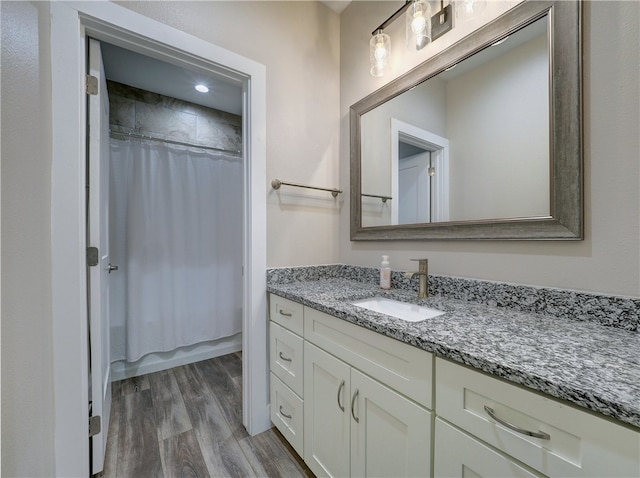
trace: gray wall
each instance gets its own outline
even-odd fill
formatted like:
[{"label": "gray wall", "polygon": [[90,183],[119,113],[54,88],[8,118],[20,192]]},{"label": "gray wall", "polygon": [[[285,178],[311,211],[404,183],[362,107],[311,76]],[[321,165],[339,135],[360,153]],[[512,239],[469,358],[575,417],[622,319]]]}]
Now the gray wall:
[{"label": "gray wall", "polygon": [[1,332],[2,424],[2,476],[52,477],[54,462],[53,383],[51,305],[51,234],[50,230],[51,158],[51,89],[49,49],[49,7],[45,2],[1,2],[1,119],[2,131],[1,154],[1,242],[1,280],[2,328]]},{"label": "gray wall", "polygon": [[126,133],[133,132],[149,136],[207,146],[237,152],[242,151],[242,120],[241,116],[209,108],[108,80],[110,124],[111,130]]}]

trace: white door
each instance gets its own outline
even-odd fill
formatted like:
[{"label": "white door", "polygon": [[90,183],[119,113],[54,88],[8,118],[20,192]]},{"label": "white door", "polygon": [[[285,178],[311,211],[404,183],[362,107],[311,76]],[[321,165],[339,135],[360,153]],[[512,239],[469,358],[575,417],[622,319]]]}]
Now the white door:
[{"label": "white door", "polygon": [[394,391],[352,368],[351,373],[352,412],[351,431],[351,477],[430,477],[431,423],[431,413]]},{"label": "white door", "polygon": [[398,177],[399,181],[398,206],[399,210],[398,215],[398,224],[404,224],[427,223],[431,221],[430,212],[431,207],[430,200],[430,179],[429,172],[431,152],[426,151],[415,155],[400,159],[398,163],[399,170]]},{"label": "white door", "polygon": [[110,271],[109,256],[108,206],[109,202],[109,105],[100,45],[96,40],[89,40],[89,75],[98,79],[98,95],[88,95],[88,178],[89,182],[88,197],[88,216],[87,220],[88,232],[88,246],[98,249],[98,265],[88,268],[89,299],[90,360],[89,398],[91,405],[91,416],[101,416],[101,431],[92,437],[92,475],[103,470],[111,403],[109,324],[109,275]]},{"label": "white door", "polygon": [[350,423],[350,366],[309,343],[304,342],[304,460],[317,477],[348,477],[350,473],[350,447],[349,443]]}]

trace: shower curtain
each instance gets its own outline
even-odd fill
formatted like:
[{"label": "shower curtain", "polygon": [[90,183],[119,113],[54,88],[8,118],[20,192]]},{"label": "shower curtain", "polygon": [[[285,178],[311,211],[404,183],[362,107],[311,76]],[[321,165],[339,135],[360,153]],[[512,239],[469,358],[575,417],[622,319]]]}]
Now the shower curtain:
[{"label": "shower curtain", "polygon": [[158,142],[132,139],[122,140],[111,138],[110,210],[110,246],[111,262],[119,266],[119,270],[111,274],[111,327],[112,361],[123,360],[133,362],[152,352],[168,352],[180,347],[231,336],[240,332],[242,323],[242,166],[239,158],[197,149]]}]

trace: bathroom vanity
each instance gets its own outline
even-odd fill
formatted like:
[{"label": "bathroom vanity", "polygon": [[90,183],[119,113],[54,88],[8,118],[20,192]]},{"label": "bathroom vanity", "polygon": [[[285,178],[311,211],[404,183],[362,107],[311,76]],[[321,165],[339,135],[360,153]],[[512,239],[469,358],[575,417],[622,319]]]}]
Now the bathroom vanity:
[{"label": "bathroom vanity", "polygon": [[[451,294],[416,300],[414,291],[402,289],[381,292],[375,283],[375,269],[325,265],[318,268],[273,269],[268,276],[270,325],[271,420],[317,476],[545,476],[640,477],[640,340],[638,332],[587,321],[581,321],[457,299],[461,288],[450,287]],[[382,295],[399,301],[418,304],[444,311],[442,315],[414,323],[352,305],[355,300]],[[623,308],[628,319],[629,304],[592,296],[605,307]],[[487,291],[488,283],[477,283],[487,297],[506,291],[500,284],[494,284],[500,291]],[[433,287],[442,293],[452,278],[435,279]],[[462,280],[468,297],[475,296],[467,280]],[[560,296],[554,296],[554,305],[560,310]],[[539,308],[546,301],[539,297]]]}]

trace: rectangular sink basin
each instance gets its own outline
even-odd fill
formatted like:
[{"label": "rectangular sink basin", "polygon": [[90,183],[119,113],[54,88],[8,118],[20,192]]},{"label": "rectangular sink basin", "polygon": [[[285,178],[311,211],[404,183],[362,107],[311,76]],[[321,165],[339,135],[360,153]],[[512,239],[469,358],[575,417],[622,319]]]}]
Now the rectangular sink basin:
[{"label": "rectangular sink basin", "polygon": [[351,302],[351,304],[379,313],[391,316],[410,322],[416,322],[436,317],[446,313],[439,310],[427,307],[399,301],[382,297],[374,297]]}]

